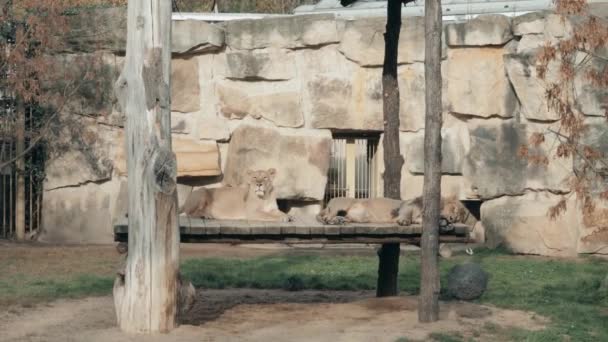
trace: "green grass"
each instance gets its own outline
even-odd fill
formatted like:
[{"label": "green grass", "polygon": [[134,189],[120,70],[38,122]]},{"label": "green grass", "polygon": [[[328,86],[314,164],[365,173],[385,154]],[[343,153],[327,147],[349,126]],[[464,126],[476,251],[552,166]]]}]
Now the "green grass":
[{"label": "green grass", "polygon": [[[459,256],[440,262],[443,286],[448,270],[455,264],[470,260],[481,263],[490,276],[488,291],[476,302],[492,304],[499,307],[532,311],[551,319],[546,329],[536,332],[514,329],[504,330],[496,326],[487,325],[482,328],[486,335],[507,336],[509,340],[526,341],[608,341],[608,292],[600,290],[601,282],[608,272],[608,262],[593,258],[583,258],[576,260],[563,260],[535,257],[523,257],[507,255],[500,252],[483,250],[476,252],[475,257]],[[181,272],[199,288],[228,288],[233,287],[291,289],[373,290],[376,282],[377,258],[370,256],[347,256],[293,255],[288,254],[277,256],[268,256],[251,259],[226,259],[210,258],[185,260],[181,266]],[[0,275],[0,301],[24,299],[45,300],[66,297],[82,297],[92,295],[103,295],[111,293],[112,277],[81,274],[68,277],[48,277],[43,279],[21,275],[5,278]],[[401,256],[399,282],[401,290],[416,295],[419,290],[419,258],[415,255]],[[463,337],[455,335],[437,335],[432,337],[435,341],[460,341]]]}]

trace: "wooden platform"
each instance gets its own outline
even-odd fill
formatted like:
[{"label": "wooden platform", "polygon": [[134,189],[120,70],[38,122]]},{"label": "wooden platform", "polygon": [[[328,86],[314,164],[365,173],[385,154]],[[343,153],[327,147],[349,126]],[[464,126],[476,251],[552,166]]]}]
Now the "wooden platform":
[{"label": "wooden platform", "polygon": [[[279,222],[208,220],[180,216],[179,220],[180,226],[181,241],[192,243],[273,243],[279,242],[298,243],[401,243],[419,244],[422,230],[420,225],[408,226],[401,226],[393,224],[361,224],[327,225],[296,222],[285,223]],[[456,224],[440,227],[440,242],[471,242],[469,234],[471,230],[469,226],[460,224]],[[115,241],[128,241],[128,227],[127,220],[125,219],[114,224]]]}]

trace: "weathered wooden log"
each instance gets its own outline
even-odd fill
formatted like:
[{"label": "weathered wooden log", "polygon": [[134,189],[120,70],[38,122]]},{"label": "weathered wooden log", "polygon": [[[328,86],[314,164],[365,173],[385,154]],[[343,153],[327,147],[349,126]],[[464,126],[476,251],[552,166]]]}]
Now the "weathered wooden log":
[{"label": "weathered wooden log", "polygon": [[116,84],[116,94],[123,111],[126,115],[129,207],[128,214],[129,238],[129,249],[124,275],[118,275],[114,285],[114,298],[118,323],[122,331],[143,333],[168,332],[176,326],[179,285],[178,275],[179,261],[179,237],[177,211],[176,175],[177,170],[175,156],[171,151],[170,108],[171,35],[171,1],[161,0],[128,0],[127,48],[124,68]]}]

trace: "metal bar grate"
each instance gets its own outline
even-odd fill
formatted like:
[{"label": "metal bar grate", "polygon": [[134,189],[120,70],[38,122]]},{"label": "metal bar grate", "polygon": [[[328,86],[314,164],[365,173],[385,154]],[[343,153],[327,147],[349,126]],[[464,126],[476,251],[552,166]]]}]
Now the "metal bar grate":
[{"label": "metal bar grate", "polygon": [[333,198],[338,197],[367,198],[378,197],[377,188],[378,172],[376,155],[379,139],[376,137],[337,137],[333,139],[331,150],[330,164],[324,202],[326,203]]}]

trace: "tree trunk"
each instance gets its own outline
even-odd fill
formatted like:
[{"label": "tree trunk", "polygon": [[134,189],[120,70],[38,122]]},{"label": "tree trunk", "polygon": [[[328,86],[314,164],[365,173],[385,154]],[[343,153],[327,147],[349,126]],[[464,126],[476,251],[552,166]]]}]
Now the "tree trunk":
[{"label": "tree trunk", "polygon": [[124,274],[117,277],[114,289],[114,297],[118,324],[123,331],[144,333],[167,332],[176,327],[179,255],[179,232],[177,224],[176,157],[171,149],[170,114],[171,24],[171,0],[128,0],[128,29],[126,59],[124,68],[116,84],[116,93],[127,119],[126,127],[128,164],[129,224],[129,251]]},{"label": "tree trunk", "polygon": [[[401,26],[401,0],[388,0],[387,11],[387,20],[385,38],[385,53],[382,77],[383,97],[384,133],[383,141],[385,170],[384,174],[384,196],[388,198],[400,199],[401,169],[404,162],[399,150],[399,89],[397,75],[397,64],[399,37]],[[398,285],[397,281],[400,245],[396,243],[391,244],[383,244],[378,253],[379,259],[377,290],[377,297],[391,296],[398,295]]]},{"label": "tree trunk", "polygon": [[16,143],[15,147],[16,155],[20,157],[15,161],[16,173],[15,213],[15,236],[16,240],[21,241],[25,240],[25,180],[24,176],[25,166],[25,158],[24,154],[25,146],[25,108],[23,102],[17,99],[15,137]]},{"label": "tree trunk", "polygon": [[438,226],[440,215],[441,169],[442,160],[441,147],[442,103],[441,48],[442,22],[441,5],[440,0],[426,0],[425,5],[425,99],[426,103],[425,124],[424,151],[423,218],[423,232],[421,240],[421,278],[418,316],[420,322],[433,322],[438,320],[439,312],[439,304],[440,280],[438,268]]}]

